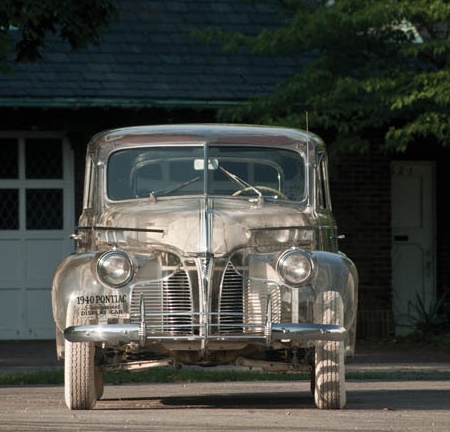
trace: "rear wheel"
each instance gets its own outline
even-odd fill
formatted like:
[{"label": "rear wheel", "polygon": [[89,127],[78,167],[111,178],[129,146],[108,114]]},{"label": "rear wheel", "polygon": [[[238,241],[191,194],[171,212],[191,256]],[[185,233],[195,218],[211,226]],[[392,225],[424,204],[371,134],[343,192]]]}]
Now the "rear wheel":
[{"label": "rear wheel", "polygon": [[[95,344],[86,342],[70,342],[66,340],[65,345],[64,373],[65,387],[65,400],[68,408],[74,410],[88,410],[93,408],[97,399],[97,386],[95,360]],[[80,320],[73,315],[73,308],[69,308],[67,320],[67,327],[81,324]]]},{"label": "rear wheel", "polygon": [[[344,407],[346,402],[345,377],[344,342],[328,341],[318,341],[315,345],[314,378],[314,394],[316,406],[321,409],[340,409]],[[322,320],[322,324],[332,324],[343,325],[344,312],[342,299],[339,293],[334,291],[329,291],[323,293],[316,306],[315,316]]]},{"label": "rear wheel", "polygon": [[96,366],[95,365],[94,373],[96,397],[98,401],[103,396],[104,390],[104,376],[103,371],[100,367]]},{"label": "rear wheel", "polygon": [[315,367],[313,364],[310,374],[310,391],[313,396],[315,395]]}]

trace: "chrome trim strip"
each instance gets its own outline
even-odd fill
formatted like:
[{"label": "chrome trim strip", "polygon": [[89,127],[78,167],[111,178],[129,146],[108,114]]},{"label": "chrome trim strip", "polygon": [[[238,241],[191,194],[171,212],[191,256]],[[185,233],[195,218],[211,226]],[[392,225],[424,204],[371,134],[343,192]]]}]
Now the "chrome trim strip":
[{"label": "chrome trim strip", "polygon": [[65,329],[64,335],[67,340],[71,342],[92,342],[115,341],[121,341],[125,342],[138,341],[141,339],[140,334],[141,326],[138,324],[103,324],[101,325],[72,326]]},{"label": "chrome trim strip", "polygon": [[[264,334],[251,334],[246,335],[245,333],[233,335],[170,335],[152,334],[142,324],[104,324],[100,325],[95,325],[75,326],[69,327],[64,331],[64,335],[67,340],[71,342],[105,342],[110,341],[133,342],[139,342],[144,346],[146,340],[224,340],[234,340],[249,341],[257,339],[262,340],[267,339]],[[344,341],[347,337],[347,330],[343,327],[336,325],[303,323],[299,324],[293,323],[273,323],[268,329],[267,337],[269,341],[276,341],[287,342],[293,340],[330,341]]]},{"label": "chrome trim strip", "polygon": [[347,337],[347,330],[343,327],[338,325],[324,324],[298,323],[272,323],[271,328],[271,334],[272,340],[280,341],[293,340],[303,340],[326,341],[344,341]]}]

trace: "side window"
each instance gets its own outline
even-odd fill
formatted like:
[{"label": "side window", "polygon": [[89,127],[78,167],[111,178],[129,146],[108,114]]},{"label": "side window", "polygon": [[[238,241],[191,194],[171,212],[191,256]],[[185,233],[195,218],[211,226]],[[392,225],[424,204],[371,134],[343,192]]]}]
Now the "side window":
[{"label": "side window", "polygon": [[324,209],[331,210],[331,203],[329,189],[329,184],[327,164],[327,156],[322,152],[319,156],[319,163],[317,169],[317,193],[318,207]]}]

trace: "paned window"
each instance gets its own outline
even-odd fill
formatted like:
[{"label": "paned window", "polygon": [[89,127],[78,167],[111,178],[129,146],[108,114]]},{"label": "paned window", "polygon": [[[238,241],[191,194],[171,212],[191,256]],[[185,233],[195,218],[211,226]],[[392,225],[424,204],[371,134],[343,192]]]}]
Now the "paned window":
[{"label": "paned window", "polygon": [[18,148],[18,144],[17,140],[13,139],[0,139],[0,179],[17,179],[19,174],[19,163]]},{"label": "paned window", "polygon": [[61,141],[56,139],[27,139],[25,143],[25,156],[26,178],[29,179],[61,179],[63,176],[62,149]]},{"label": "paned window", "polygon": [[24,139],[6,138],[0,138],[0,230],[62,230],[64,225],[63,214],[63,187],[60,181],[64,179],[63,160],[63,149],[61,140],[52,138],[28,138]]},{"label": "paned window", "polygon": [[63,229],[63,193],[62,189],[26,189],[26,226],[27,230],[42,230]]},{"label": "paned window", "polygon": [[0,189],[0,230],[15,230],[19,229],[19,189]]}]

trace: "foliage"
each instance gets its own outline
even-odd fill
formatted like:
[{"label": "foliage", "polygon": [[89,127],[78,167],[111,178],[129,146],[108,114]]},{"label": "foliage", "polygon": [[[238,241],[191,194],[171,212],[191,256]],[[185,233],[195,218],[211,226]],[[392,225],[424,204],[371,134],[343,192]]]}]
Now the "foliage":
[{"label": "foliage", "polygon": [[[309,380],[309,373],[288,373],[282,374],[259,371],[240,370],[230,369],[210,369],[191,367],[177,369],[169,367],[157,367],[138,372],[120,371],[109,371],[105,373],[105,383],[115,385],[137,383],[167,383],[190,382],[221,382],[244,381],[273,381],[277,380],[288,381]],[[0,386],[11,385],[22,385],[63,384],[64,380],[64,374],[62,369],[58,370],[39,370],[6,374],[0,374]]]},{"label": "foliage", "polygon": [[446,298],[445,294],[435,301],[428,304],[417,292],[416,294],[416,298],[414,303],[411,303],[412,311],[411,315],[408,317],[411,323],[410,326],[420,335],[425,336],[429,336],[441,333],[446,330],[446,319],[442,312],[442,309]]},{"label": "foliage", "polygon": [[11,386],[34,385],[58,385],[64,382],[64,374],[63,370],[38,370],[34,371],[29,371],[10,373],[0,373],[0,386]]},{"label": "foliage", "polygon": [[83,49],[90,43],[98,44],[103,30],[117,14],[117,9],[113,0],[1,0],[0,5],[0,71],[10,70],[9,59],[9,53],[14,53],[16,62],[32,62],[41,59],[41,51],[44,47],[49,34],[56,34],[63,40],[68,42],[73,49]]},{"label": "foliage", "polygon": [[158,367],[138,372],[130,372],[126,371],[118,372],[107,372],[105,375],[105,382],[113,384],[132,383],[144,382],[148,383],[191,382],[222,382],[245,381],[275,381],[277,380],[290,381],[304,380],[309,379],[309,374],[295,372],[283,374],[259,371],[250,371],[246,369],[239,370],[231,368],[229,369],[214,369],[198,367],[189,367],[178,369],[163,367]]},{"label": "foliage", "polygon": [[209,41],[218,41],[229,50],[249,49],[257,53],[288,55],[304,63],[297,73],[278,85],[273,95],[256,97],[242,106],[221,111],[221,120],[305,127],[305,113],[308,113],[310,128],[319,131],[335,141],[341,150],[366,151],[372,143],[382,143],[384,148],[393,151],[403,151],[415,142],[430,140],[450,147],[450,37],[450,0],[277,0],[284,13],[281,27],[274,29],[262,28],[257,35],[229,34],[219,29],[209,29],[202,32],[203,38]]},{"label": "foliage", "polygon": [[[283,381],[287,382],[298,381],[310,381],[309,373],[286,373],[282,374],[258,371],[214,370],[207,370],[196,368],[188,368],[177,370],[170,368],[153,368],[149,370],[138,372],[105,372],[105,384],[110,385],[145,383],[149,384],[162,383],[220,382],[229,382],[238,381],[242,382],[255,381]],[[41,370],[13,373],[0,373],[0,386],[60,385],[64,384],[64,371],[60,370]],[[449,380],[449,372],[428,372],[420,370],[405,372],[393,370],[394,371],[352,371],[346,373],[346,379],[357,380]]]}]

